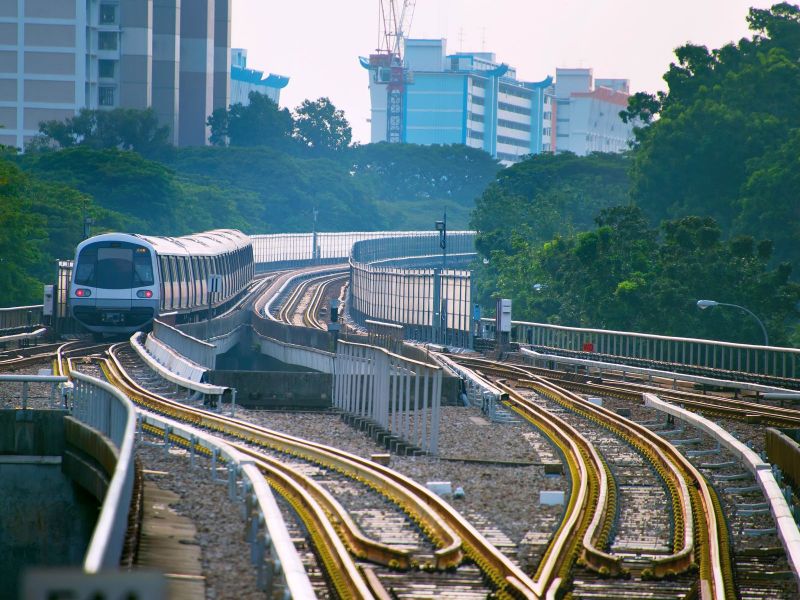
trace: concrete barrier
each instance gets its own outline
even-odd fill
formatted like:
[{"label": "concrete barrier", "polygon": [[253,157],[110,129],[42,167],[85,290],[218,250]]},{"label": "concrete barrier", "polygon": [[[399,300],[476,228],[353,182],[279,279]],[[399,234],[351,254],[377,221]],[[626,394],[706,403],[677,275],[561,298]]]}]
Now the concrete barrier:
[{"label": "concrete barrier", "polygon": [[644,394],[645,406],[667,413],[688,423],[709,435],[741,460],[745,466],[754,476],[756,481],[767,501],[776,527],[777,533],[786,552],[788,562],[799,585],[800,583],[800,531],[792,515],[786,500],[772,472],[771,465],[763,460],[753,451],[717,424],[697,414],[664,401],[652,394]]}]

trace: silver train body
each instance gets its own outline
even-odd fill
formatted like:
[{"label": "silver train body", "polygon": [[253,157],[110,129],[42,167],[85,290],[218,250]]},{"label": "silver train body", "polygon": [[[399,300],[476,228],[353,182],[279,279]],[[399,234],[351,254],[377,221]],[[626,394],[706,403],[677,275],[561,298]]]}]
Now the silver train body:
[{"label": "silver train body", "polygon": [[69,293],[70,314],[86,329],[97,334],[127,334],[150,327],[154,318],[161,318],[173,324],[205,318],[209,302],[209,280],[211,275],[219,275],[218,288],[213,295],[212,307],[218,308],[237,298],[254,276],[253,250],[249,237],[236,230],[215,230],[176,238],[147,236],[136,234],[114,233],[98,235],[83,241],[77,247]]}]

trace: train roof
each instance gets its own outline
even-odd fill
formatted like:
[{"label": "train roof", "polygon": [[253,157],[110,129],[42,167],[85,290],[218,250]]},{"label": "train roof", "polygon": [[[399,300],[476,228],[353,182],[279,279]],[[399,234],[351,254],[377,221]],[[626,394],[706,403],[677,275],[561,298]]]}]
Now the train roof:
[{"label": "train roof", "polygon": [[122,241],[136,243],[144,242],[159,255],[176,255],[211,256],[234,251],[251,244],[250,237],[237,230],[231,229],[219,229],[185,236],[175,237],[147,236],[139,234],[115,233],[102,234],[85,240],[79,244],[78,250],[89,243],[107,241]]}]

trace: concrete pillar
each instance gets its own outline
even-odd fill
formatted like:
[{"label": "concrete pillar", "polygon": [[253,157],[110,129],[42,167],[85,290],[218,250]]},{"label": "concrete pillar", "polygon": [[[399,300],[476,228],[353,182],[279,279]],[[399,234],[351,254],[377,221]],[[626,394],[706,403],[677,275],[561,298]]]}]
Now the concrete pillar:
[{"label": "concrete pillar", "polygon": [[180,37],[179,146],[198,146],[206,144],[208,138],[206,120],[212,111],[213,99],[215,0],[181,0]]},{"label": "concrete pillar", "polygon": [[153,34],[153,0],[121,0],[119,11],[120,26],[122,31],[121,42],[119,84],[120,88],[119,99],[119,107],[145,109],[151,107],[152,95],[152,56]]},{"label": "concrete pillar", "polygon": [[170,142],[177,145],[179,140],[180,40],[181,0],[153,0],[153,83],[152,106],[157,114],[160,125],[167,125],[170,129]]},{"label": "concrete pillar", "polygon": [[230,53],[231,43],[231,0],[215,0],[214,47],[214,64],[213,109],[220,108],[227,108],[230,102],[230,83],[231,61]]}]

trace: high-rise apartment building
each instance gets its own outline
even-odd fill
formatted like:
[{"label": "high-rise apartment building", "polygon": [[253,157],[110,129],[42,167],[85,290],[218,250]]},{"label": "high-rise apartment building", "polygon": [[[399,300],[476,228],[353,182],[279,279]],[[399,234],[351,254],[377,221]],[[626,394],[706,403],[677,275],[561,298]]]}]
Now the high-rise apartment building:
[{"label": "high-rise apartment building", "polygon": [[230,103],[235,104],[240,103],[246,106],[249,102],[249,93],[254,91],[267,96],[277,104],[280,104],[280,91],[289,83],[289,78],[284,76],[271,73],[265,78],[262,71],[247,68],[247,49],[235,48],[231,50],[231,80]]},{"label": "high-rise apartment building", "polygon": [[593,152],[620,152],[628,149],[629,143],[633,138],[633,124],[623,122],[619,116],[620,112],[626,108],[629,95],[629,81],[625,79],[593,79],[592,68],[557,68],[554,88],[556,121],[555,151],[570,151],[581,156]]},{"label": "high-rise apartment building", "polygon": [[53,119],[62,120],[77,113],[83,108],[98,109],[119,107],[156,110],[160,123],[170,127],[173,143],[181,145],[201,145],[207,142],[206,118],[214,108],[228,105],[230,70],[230,0],[0,0],[0,143],[22,148],[25,142],[37,134],[39,122]]},{"label": "high-rise apartment building", "polygon": [[633,126],[620,121],[619,113],[627,105],[628,81],[623,79],[599,79],[593,82],[591,69],[557,69],[555,83],[551,76],[537,82],[518,81],[514,67],[497,62],[494,54],[486,52],[461,52],[447,55],[445,39],[405,39],[403,63],[395,56],[383,53],[360,59],[362,66],[368,70],[371,99],[371,141],[403,142],[421,144],[462,144],[483,149],[505,164],[516,162],[526,155],[547,152],[571,151],[582,156],[593,151],[617,152],[627,149]]},{"label": "high-rise apartment building", "polygon": [[525,155],[552,149],[550,77],[538,82],[517,81],[515,68],[497,62],[493,53],[482,52],[446,54],[446,39],[406,39],[403,69],[390,65],[386,55],[374,55],[360,61],[369,70],[372,107],[371,120],[371,141],[400,141],[419,144],[450,144],[459,143],[484,150],[505,163],[515,162]]}]

